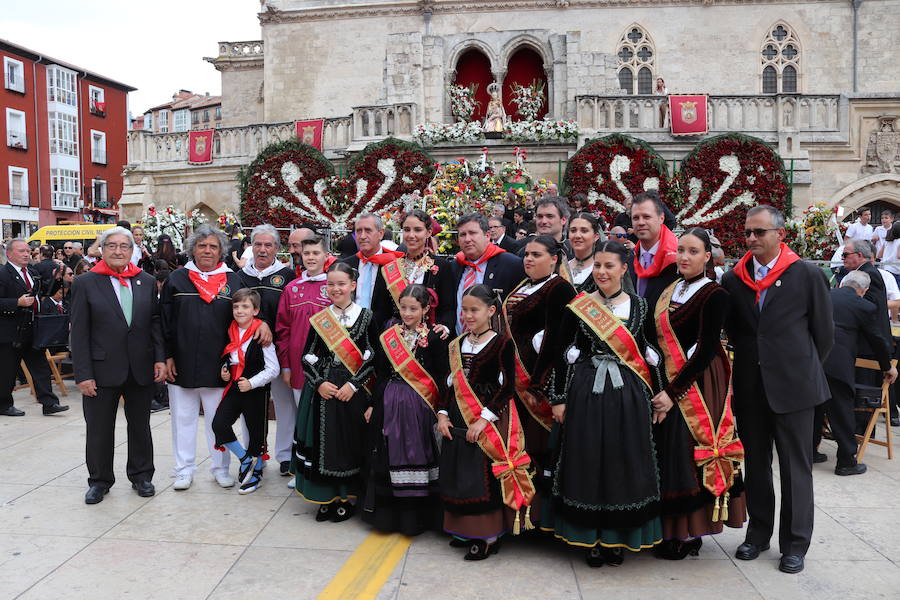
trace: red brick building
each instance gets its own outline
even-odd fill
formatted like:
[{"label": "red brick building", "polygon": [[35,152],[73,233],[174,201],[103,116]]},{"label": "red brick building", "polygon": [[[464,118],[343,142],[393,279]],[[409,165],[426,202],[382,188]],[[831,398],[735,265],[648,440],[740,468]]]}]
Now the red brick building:
[{"label": "red brick building", "polygon": [[127,94],[135,88],[1,39],[0,52],[4,81],[0,94],[0,145],[0,224],[2,237],[27,236],[40,226],[57,224],[64,221],[87,221],[108,222],[117,218],[117,199],[121,197],[123,182],[121,173],[127,161]]}]

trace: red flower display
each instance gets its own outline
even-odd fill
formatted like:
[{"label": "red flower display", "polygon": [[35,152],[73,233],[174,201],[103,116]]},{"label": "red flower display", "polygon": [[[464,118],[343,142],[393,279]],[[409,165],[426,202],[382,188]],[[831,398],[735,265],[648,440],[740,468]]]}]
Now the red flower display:
[{"label": "red flower display", "polygon": [[657,189],[663,198],[667,196],[669,185],[667,163],[647,142],[626,135],[613,134],[594,140],[587,140],[584,146],[569,160],[564,177],[564,185],[567,195],[583,194],[587,196],[590,210],[601,215],[607,224],[611,224],[615,216],[624,209],[625,200],[649,189]]},{"label": "red flower display", "polygon": [[713,230],[727,256],[740,256],[747,250],[742,236],[747,209],[758,204],[773,205],[789,217],[791,212],[791,187],[781,158],[773,149],[760,139],[736,133],[728,133],[711,138],[698,144],[682,163],[680,171],[674,181],[670,199],[680,225],[685,228],[698,226]]}]

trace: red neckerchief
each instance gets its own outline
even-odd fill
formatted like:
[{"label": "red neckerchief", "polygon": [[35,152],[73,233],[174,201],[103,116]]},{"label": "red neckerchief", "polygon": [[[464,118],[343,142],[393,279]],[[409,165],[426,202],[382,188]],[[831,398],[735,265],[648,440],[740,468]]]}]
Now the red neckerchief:
[{"label": "red neckerchief", "polygon": [[762,291],[767,289],[778,279],[789,266],[801,258],[789,248],[783,241],[780,245],[780,254],[775,264],[763,279],[759,280],[755,280],[748,271],[747,266],[748,262],[752,260],[752,254],[748,251],[736,264],[733,269],[739,279],[748,287],[756,292],[756,303],[759,303],[760,295]]},{"label": "red neckerchief", "polygon": [[481,272],[480,265],[484,263],[493,257],[506,251],[493,243],[489,242],[483,255],[475,262],[468,260],[462,252],[458,252],[455,257],[456,261],[463,266],[473,268],[477,272]]},{"label": "red neckerchief", "polygon": [[129,287],[129,279],[137,275],[143,271],[130,262],[129,262],[121,273],[113,270],[104,260],[100,260],[90,271],[103,275],[106,275],[116,277],[122,287]]},{"label": "red neckerchief", "polygon": [[[323,270],[323,272],[327,272],[330,266],[336,262],[337,262],[337,258],[332,255],[328,255],[325,260]],[[305,270],[302,264],[295,265],[295,276],[300,278]]]},{"label": "red neckerchief", "polygon": [[208,275],[206,281],[197,271],[189,270],[189,277],[197,290],[202,300],[207,303],[211,303],[222,289],[224,288],[227,282],[227,272]]},{"label": "red neckerchief", "polygon": [[242,336],[238,335],[240,330],[236,321],[233,320],[228,330],[229,342],[226,346],[222,354],[223,357],[227,356],[232,352],[237,352],[238,358],[238,365],[231,364],[231,377],[223,393],[223,399],[233,383],[241,377],[245,367],[245,356],[242,345],[252,338],[262,322],[260,319],[254,318],[249,326]]},{"label": "red neckerchief", "polygon": [[677,255],[678,239],[665,225],[662,224],[657,250],[654,256],[653,261],[649,267],[645,268],[640,264],[640,247],[635,248],[634,267],[637,277],[644,279],[658,276],[666,267],[676,262]]},{"label": "red neckerchief", "polygon": [[[360,261],[360,265],[370,262],[378,266],[382,266],[404,256],[404,253],[397,251],[383,249],[381,252],[370,257],[365,257],[360,250],[356,254]],[[330,265],[326,265],[326,270]]]}]

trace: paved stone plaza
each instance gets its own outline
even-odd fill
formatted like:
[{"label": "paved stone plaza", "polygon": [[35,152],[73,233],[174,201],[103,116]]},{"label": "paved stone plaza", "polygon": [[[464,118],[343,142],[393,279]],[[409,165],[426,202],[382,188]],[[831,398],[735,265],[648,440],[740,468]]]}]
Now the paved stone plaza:
[{"label": "paved stone plaza", "polygon": [[[120,410],[117,432],[116,477],[120,479],[101,505],[84,505],[87,475],[84,463],[85,429],[80,402],[70,390],[70,412],[46,418],[25,391],[18,391],[15,400],[28,416],[0,419],[0,599],[156,598],[170,599],[313,599],[321,594],[371,531],[357,518],[342,524],[315,524],[310,506],[291,493],[271,466],[261,490],[246,497],[217,486],[202,463],[191,489],[182,493],[171,490],[171,435],[168,411],[152,415],[156,460],[156,497],[142,500],[133,492],[125,476],[125,422]],[[509,539],[499,554],[482,563],[463,563],[461,550],[449,548],[445,537],[430,533],[413,540],[379,593],[330,594],[334,597],[465,600],[471,598],[525,599],[628,598],[826,599],[900,598],[900,459],[886,461],[884,448],[870,447],[865,459],[870,471],[861,477],[834,477],[834,443],[822,443],[830,462],[815,466],[816,526],[804,573],[794,577],[777,571],[778,555],[774,548],[753,562],[735,561],[732,553],[743,538],[743,531],[728,531],[705,544],[699,557],[679,562],[658,561],[648,553],[627,556],[622,568],[589,569],[580,554],[544,539]],[[198,441],[198,457],[207,456],[202,433]]]}]

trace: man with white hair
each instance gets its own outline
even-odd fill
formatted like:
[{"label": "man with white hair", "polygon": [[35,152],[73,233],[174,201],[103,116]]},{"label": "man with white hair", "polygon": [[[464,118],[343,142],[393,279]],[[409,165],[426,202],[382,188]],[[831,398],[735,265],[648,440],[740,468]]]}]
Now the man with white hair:
[{"label": "man with white hair", "polygon": [[[261,300],[258,318],[265,322],[273,333],[276,329],[275,324],[279,302],[285,286],[294,279],[294,269],[284,265],[277,259],[277,254],[281,247],[279,232],[270,224],[260,224],[252,230],[250,236],[253,260],[248,262],[239,273],[241,287],[249,288],[259,293]],[[276,427],[275,456],[280,465],[280,475],[285,476],[290,475],[289,471],[294,425],[292,418],[296,413],[294,409],[294,396],[292,390],[279,376],[271,382],[271,395],[275,409]]]},{"label": "man with white hair", "polygon": [[52,391],[49,367],[43,351],[32,348],[33,328],[33,318],[37,311],[38,298],[42,293],[42,282],[40,274],[30,265],[31,249],[25,239],[17,238],[8,242],[6,248],[7,263],[0,268],[0,416],[24,416],[25,412],[15,407],[12,394],[19,364],[23,359],[31,374],[37,398],[43,406],[43,415],[49,415],[67,410],[68,406],[60,405],[58,397]]},{"label": "man with white hair", "polygon": [[356,303],[373,311],[375,323],[381,327],[393,312],[393,302],[381,273],[380,267],[396,258],[403,257],[403,253],[383,248],[384,226],[382,219],[378,216],[370,213],[365,213],[357,217],[354,226],[354,233],[359,250],[356,254],[341,260],[359,271],[356,294]]},{"label": "man with white hair", "polygon": [[[855,362],[858,354],[858,341],[860,337],[866,339],[883,373],[883,379],[891,383],[897,378],[897,369],[891,365],[891,353],[886,341],[880,336],[876,318],[884,319],[884,314],[879,312],[874,304],[864,299],[871,282],[870,276],[862,270],[852,270],[843,277],[840,287],[830,291],[834,324],[835,343],[823,365],[830,393],[830,399],[815,409],[814,447],[818,446],[821,435],[823,416],[827,414],[834,438],[838,445],[835,474],[845,476],[866,473],[866,465],[858,463],[856,459],[857,446],[854,429]],[[817,456],[825,456],[817,452]]]}]

